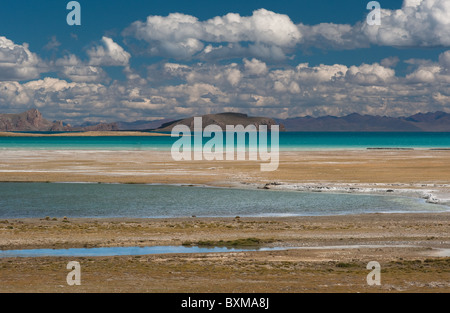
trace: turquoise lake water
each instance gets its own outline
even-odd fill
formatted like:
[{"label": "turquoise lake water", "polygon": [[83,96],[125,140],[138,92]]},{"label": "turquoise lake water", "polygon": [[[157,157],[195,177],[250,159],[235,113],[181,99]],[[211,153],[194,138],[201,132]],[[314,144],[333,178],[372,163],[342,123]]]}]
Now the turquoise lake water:
[{"label": "turquoise lake water", "polygon": [[159,218],[182,217],[229,217],[318,216],[375,213],[398,213],[439,212],[450,211],[448,206],[426,203],[424,200],[397,196],[321,193],[311,193],[295,191],[252,190],[223,188],[153,185],[121,184],[54,183],[0,183],[0,218],[43,218],[47,216],[61,218],[65,216],[69,218]]},{"label": "turquoise lake water", "polygon": [[[369,148],[450,148],[450,133],[388,133],[384,132],[376,133],[345,132],[341,133],[333,132],[282,132],[280,135],[280,150],[330,149]],[[115,150],[170,150],[173,144],[178,139],[167,136],[154,136],[138,137],[118,136],[116,137],[0,137],[0,149],[82,149]],[[207,142],[210,138],[204,138],[203,142]]]}]

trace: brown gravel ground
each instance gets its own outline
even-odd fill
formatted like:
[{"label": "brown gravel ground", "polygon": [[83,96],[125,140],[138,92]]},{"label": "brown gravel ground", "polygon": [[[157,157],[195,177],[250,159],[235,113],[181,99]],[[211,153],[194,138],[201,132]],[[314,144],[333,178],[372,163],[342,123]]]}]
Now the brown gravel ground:
[{"label": "brown gravel ground", "polygon": [[[177,254],[105,257],[78,257],[0,258],[0,292],[276,292],[450,292],[450,258],[438,256],[439,251],[450,248],[450,214],[380,214],[340,217],[259,218],[216,218],[108,220],[72,219],[47,220],[43,219],[9,220],[0,222],[1,249],[133,246],[178,245],[207,240],[213,242],[255,238],[261,240],[261,246],[287,247],[288,250],[215,253],[207,254]],[[69,261],[79,261],[82,269],[82,286],[68,286],[65,279],[69,271],[65,267]],[[370,261],[378,261],[382,269],[382,286],[367,286],[366,277],[370,271],[365,268]]]}]

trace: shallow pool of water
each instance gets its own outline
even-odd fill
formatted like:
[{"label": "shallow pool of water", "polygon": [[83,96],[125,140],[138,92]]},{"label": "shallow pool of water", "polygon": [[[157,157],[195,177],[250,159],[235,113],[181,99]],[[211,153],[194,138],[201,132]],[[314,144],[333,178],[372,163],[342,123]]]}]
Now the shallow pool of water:
[{"label": "shallow pool of water", "polygon": [[400,213],[437,212],[450,211],[448,206],[427,203],[422,199],[418,199],[388,195],[333,194],[329,193],[312,193],[292,191],[247,190],[220,188],[120,184],[85,184],[63,183],[0,183],[0,219],[19,218],[42,218],[46,217],[91,218],[154,218],[189,217],[193,215],[200,217],[234,217],[238,215],[244,217],[307,216],[358,214],[377,213]]},{"label": "shallow pool of water", "polygon": [[450,249],[438,249],[438,251],[435,251],[433,254],[433,256],[442,257],[450,257]]},{"label": "shallow pool of water", "polygon": [[217,247],[199,247],[195,246],[191,247],[183,246],[154,246],[150,247],[112,247],[90,248],[51,249],[6,250],[0,251],[0,258],[21,257],[84,257],[107,256],[129,256],[142,255],[163,254],[186,253],[210,253],[233,252],[258,251],[271,251],[285,249],[287,248],[276,247],[272,248],[239,248]]},{"label": "shallow pool of water", "polygon": [[[0,258],[25,257],[89,257],[112,256],[128,256],[166,254],[189,253],[223,253],[238,252],[261,251],[299,250],[329,250],[334,249],[338,250],[359,249],[390,248],[418,248],[418,246],[412,245],[394,245],[336,245],[328,246],[276,247],[243,247],[239,248],[225,247],[210,247],[188,246],[163,246],[141,247],[110,247],[88,248],[52,249],[34,249],[12,250],[0,250]],[[450,256],[450,249],[438,249],[429,252],[430,255],[447,257]]]}]

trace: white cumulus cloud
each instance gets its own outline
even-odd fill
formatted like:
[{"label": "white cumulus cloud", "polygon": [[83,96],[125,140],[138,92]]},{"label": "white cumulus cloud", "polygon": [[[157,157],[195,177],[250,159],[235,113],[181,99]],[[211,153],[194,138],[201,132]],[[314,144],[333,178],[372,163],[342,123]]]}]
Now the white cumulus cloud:
[{"label": "white cumulus cloud", "polygon": [[94,47],[87,51],[90,58],[89,64],[96,66],[128,66],[131,55],[127,52],[119,45],[110,38],[104,36],[101,41],[103,45],[98,45]]},{"label": "white cumulus cloud", "polygon": [[[249,52],[252,48],[254,53],[261,49],[267,50],[262,54],[275,53],[282,56],[282,49],[293,47],[298,43],[302,36],[298,28],[287,15],[280,14],[264,9],[260,9],[253,12],[253,16],[244,16],[234,13],[230,13],[224,16],[218,16],[205,21],[199,21],[196,17],[179,13],[172,13],[166,17],[158,16],[149,16],[145,22],[136,21],[122,33],[127,36],[131,36],[149,43],[147,49],[150,54],[178,58],[189,58],[202,51],[206,54],[212,53],[220,54],[219,50],[225,49],[226,54],[239,54],[239,50]],[[244,47],[238,43],[250,43],[250,48]],[[215,46],[209,45],[205,47],[205,43],[211,43],[220,44]],[[237,45],[221,45],[221,43],[233,43]]]},{"label": "white cumulus cloud", "polygon": [[0,36],[0,80],[25,80],[38,78],[40,73],[44,71],[45,66],[36,54],[31,52],[29,49],[28,44],[18,45],[4,36]]},{"label": "white cumulus cloud", "polygon": [[244,64],[246,72],[251,75],[257,75],[257,76],[266,74],[268,71],[267,64],[257,59],[253,58],[252,60],[244,59]]},{"label": "white cumulus cloud", "polygon": [[71,54],[57,60],[56,60],[55,64],[56,68],[63,77],[71,80],[75,82],[96,82],[103,81],[108,79],[107,75],[104,70],[100,67],[96,66],[92,66],[81,60],[74,54]]},{"label": "white cumulus cloud", "polygon": [[404,47],[431,47],[450,46],[450,1],[446,0],[406,0],[403,4],[402,8],[397,10],[381,10],[381,25],[371,26],[363,22],[362,32],[368,38],[371,43],[385,46]]}]

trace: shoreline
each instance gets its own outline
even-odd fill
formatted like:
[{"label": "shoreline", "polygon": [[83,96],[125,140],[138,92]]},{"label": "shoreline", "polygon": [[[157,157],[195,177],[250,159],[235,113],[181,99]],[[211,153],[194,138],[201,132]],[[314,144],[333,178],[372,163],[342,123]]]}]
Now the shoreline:
[{"label": "shoreline", "polygon": [[[279,171],[264,173],[254,170],[258,167],[259,162],[241,161],[176,162],[168,158],[170,153],[158,151],[106,151],[85,150],[76,152],[61,150],[11,150],[4,153],[4,159],[0,166],[1,182],[113,184],[136,184],[170,186],[188,186],[243,189],[261,189],[287,191],[374,195],[403,196],[423,200],[429,204],[450,205],[450,164],[447,165],[450,151],[373,151],[365,150],[293,152],[281,153]],[[418,181],[414,182],[409,179],[414,167],[421,167],[433,162],[438,156],[439,176],[432,181],[421,179],[420,175],[427,172],[412,172]],[[381,181],[388,177],[392,179],[391,170],[407,177],[407,181]],[[310,171],[312,176],[299,180],[290,171],[295,168],[297,172]],[[372,172],[377,175],[381,171],[385,171],[384,179],[378,179],[374,182],[367,180],[372,178]],[[334,175],[327,174],[328,179],[318,179],[317,172],[326,170]],[[350,174],[354,168],[356,173],[346,178],[338,176],[345,170]],[[400,163],[386,169],[391,161]],[[422,164],[415,163],[419,158],[423,159]],[[405,166],[407,171],[400,168]],[[314,168],[307,168],[312,164]]]},{"label": "shoreline", "polygon": [[[325,249],[325,246],[339,249],[343,246],[372,245],[376,248],[388,245],[407,245],[412,248],[450,249],[450,235],[445,231],[445,227],[450,225],[450,212],[438,212],[436,213],[376,213],[345,215],[266,217],[180,217],[158,218],[13,218],[0,220],[0,229],[3,235],[0,239],[0,250],[89,248],[104,247],[139,247],[162,246],[180,246],[187,242],[195,243],[204,240],[215,242],[248,238],[261,238],[261,247],[269,247]],[[420,230],[409,229],[412,225],[420,226]]]},{"label": "shoreline", "polygon": [[170,134],[160,133],[156,132],[126,131],[83,131],[79,132],[72,132],[50,133],[38,133],[16,132],[0,132],[0,137],[115,137],[130,136],[134,137],[163,136],[170,136]]},{"label": "shoreline", "polygon": [[450,205],[450,195],[447,191],[450,187],[448,184],[418,184],[414,185],[408,184],[382,184],[378,183],[370,184],[342,183],[333,183],[329,182],[317,183],[284,183],[276,182],[267,184],[262,188],[265,189],[287,191],[320,192],[327,193],[348,193],[366,195],[374,195],[385,196],[394,195],[419,199],[431,204],[435,204]]}]

